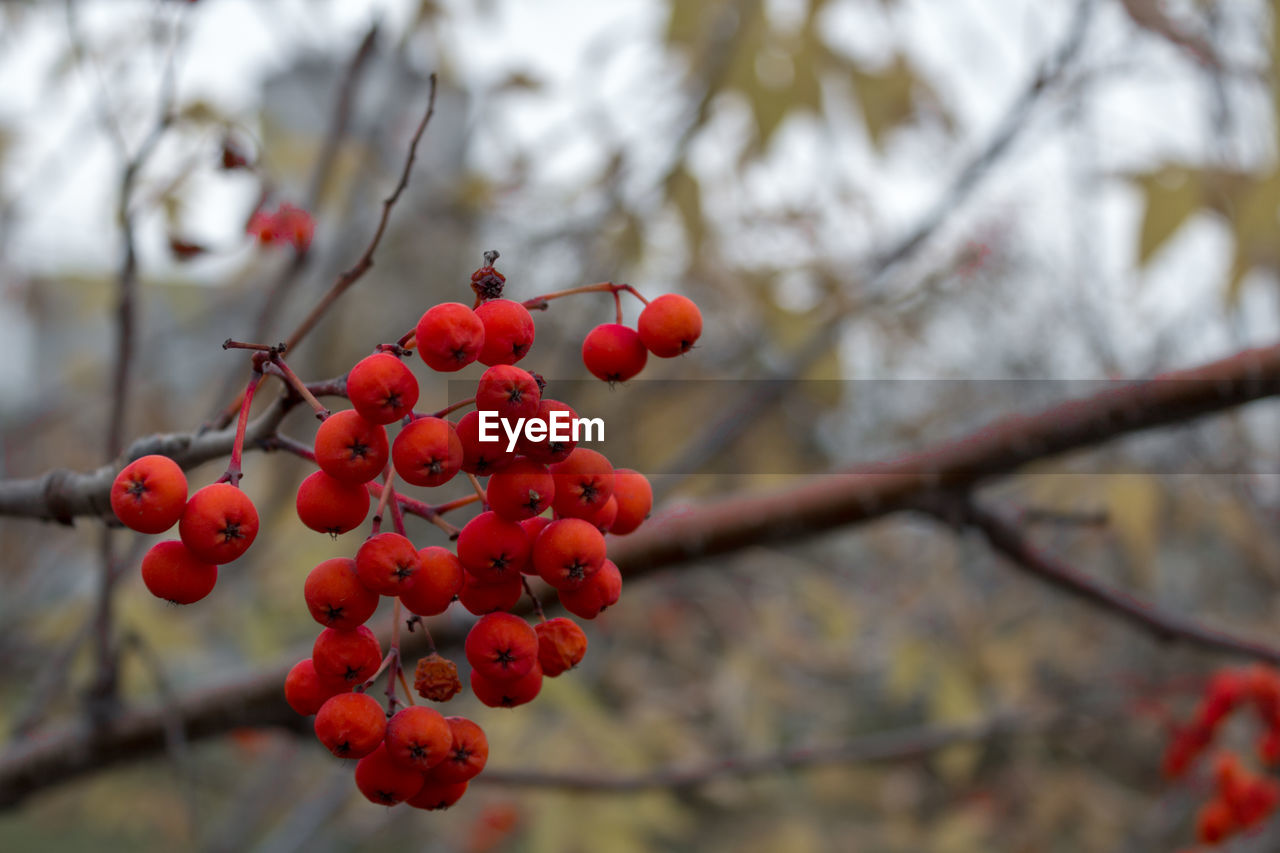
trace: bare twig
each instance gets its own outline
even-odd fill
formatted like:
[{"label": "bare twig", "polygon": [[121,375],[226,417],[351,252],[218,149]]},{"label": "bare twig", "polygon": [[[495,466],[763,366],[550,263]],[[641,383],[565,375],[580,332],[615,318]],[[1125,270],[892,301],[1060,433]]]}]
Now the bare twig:
[{"label": "bare twig", "polygon": [[437,88],[437,76],[433,73],[430,77],[430,88],[427,108],[411,140],[408,153],[399,181],[390,195],[384,200],[382,213],[377,228],[364,252],[355,265],[341,274],[326,294],[286,340],[288,350],[293,351],[301,340],[312,330],[333,304],[373,266],[375,253],[383,237],[393,208],[408,184],[420,140],[434,114]]}]

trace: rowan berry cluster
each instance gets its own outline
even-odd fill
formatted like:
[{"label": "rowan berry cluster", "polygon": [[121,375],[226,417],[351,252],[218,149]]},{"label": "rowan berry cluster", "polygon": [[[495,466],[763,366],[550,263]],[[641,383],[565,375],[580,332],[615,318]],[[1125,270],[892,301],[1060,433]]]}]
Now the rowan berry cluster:
[{"label": "rowan berry cluster", "polygon": [[[1235,711],[1252,707],[1263,727],[1263,732],[1257,743],[1257,757],[1264,766],[1280,764],[1280,671],[1259,665],[1240,670],[1220,670],[1211,678],[1190,722],[1176,729],[1164,757],[1164,772],[1168,778],[1184,776],[1213,744],[1224,724]],[[1267,777],[1249,772],[1234,753],[1223,753],[1216,758],[1214,766],[1214,796],[1203,805],[1197,817],[1197,836],[1202,843],[1217,844],[1237,834],[1258,828],[1280,805],[1280,783]]]},{"label": "rowan berry cluster", "polygon": [[[488,759],[488,741],[477,723],[415,704],[401,662],[398,631],[407,610],[409,631],[446,611],[455,600],[478,618],[464,641],[472,692],[487,707],[516,707],[537,697],[544,677],[556,677],[579,663],[586,653],[587,636],[571,618],[546,618],[532,583],[550,587],[568,612],[590,620],[619,599],[622,573],[608,557],[605,534],[624,535],[635,531],[649,514],[653,491],[642,473],[614,467],[603,454],[559,437],[551,425],[562,416],[577,417],[570,405],[547,396],[543,378],[516,366],[530,351],[536,334],[530,308],[545,309],[550,300],[577,293],[610,292],[620,308],[620,292],[638,295],[629,285],[589,285],[516,302],[501,297],[506,278],[492,267],[497,253],[486,253],[486,264],[472,275],[475,306],[452,302],[430,307],[407,335],[360,360],[332,392],[347,397],[352,408],[329,413],[284,363],[282,348],[230,342],[226,345],[254,350],[255,372],[241,405],[236,443],[227,475],[187,500],[185,476],[166,457],[145,457],[124,468],[112,495],[119,519],[135,529],[158,533],[180,519],[181,542],[160,543],[143,562],[144,578],[153,594],[185,604],[207,595],[219,563],[243,554],[257,529],[256,512],[238,487],[240,456],[252,393],[265,373],[282,377],[322,418],[313,446],[285,447],[318,465],[296,491],[297,517],[310,529],[335,536],[361,527],[376,500],[370,534],[352,556],[329,559],[312,568],[302,589],[306,607],[321,628],[310,657],[293,666],[284,685],[286,701],[301,715],[316,714],[315,735],[336,757],[356,759],[355,784],[372,802],[435,809],[454,804]],[[701,333],[701,318],[693,302],[670,293],[646,304],[636,331],[614,322],[594,329],[583,344],[583,361],[594,374],[610,382],[624,381],[640,370],[628,339],[640,345],[639,367],[649,353],[666,358],[688,351]],[[405,361],[414,351],[434,373],[453,373],[476,361],[486,366],[473,398],[432,414],[413,411],[420,397],[418,378]],[[462,689],[455,664],[433,651],[414,667],[416,693],[426,700],[447,701]],[[433,505],[400,493],[396,479],[415,487],[438,488],[462,475],[473,493]],[[455,547],[417,546],[406,534],[404,514],[420,516],[444,531]],[[527,424],[517,441],[485,440],[480,415]],[[389,652],[367,626],[384,597],[393,600]],[[481,510],[459,529],[443,515],[473,504]],[[386,672],[386,707],[366,691]],[[518,612],[525,594],[540,621],[532,625]],[[454,422],[448,415],[474,406]],[[388,515],[394,530],[380,529]]]}]

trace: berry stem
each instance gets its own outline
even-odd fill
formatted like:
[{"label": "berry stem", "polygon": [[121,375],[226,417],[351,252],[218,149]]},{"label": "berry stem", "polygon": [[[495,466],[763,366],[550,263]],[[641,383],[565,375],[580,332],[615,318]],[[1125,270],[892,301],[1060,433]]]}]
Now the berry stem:
[{"label": "berry stem", "polygon": [[247,426],[249,413],[256,389],[263,377],[262,371],[255,364],[255,369],[242,396],[242,400],[235,437],[227,469],[217,482],[226,482],[237,487],[243,475],[242,468],[243,447]]},{"label": "berry stem", "polygon": [[222,346],[224,350],[229,349],[241,349],[269,353],[283,353],[285,345],[282,343],[274,345],[270,345],[237,341],[228,337],[224,342]]},{"label": "berry stem", "polygon": [[441,514],[478,502],[483,502],[484,498],[477,494],[471,494],[454,500],[430,507],[436,514]]},{"label": "berry stem", "polygon": [[616,323],[620,325],[623,323],[623,318],[621,301],[621,297],[619,291],[614,291],[613,296],[615,303],[616,319]]},{"label": "berry stem", "polygon": [[272,352],[268,363],[263,366],[264,371],[280,377],[314,410],[318,419],[322,421],[328,417],[330,413],[319,401],[307,386],[292,370],[276,352]]},{"label": "berry stem", "polygon": [[[382,519],[387,507],[388,502],[394,495],[394,489],[386,486],[382,490],[372,522],[371,536],[375,536],[380,532]],[[389,463],[384,469],[383,476],[384,484],[389,486],[391,475],[391,467]]]},{"label": "berry stem", "polygon": [[[431,415],[432,417],[441,418],[455,411],[475,403],[477,398],[473,397],[453,404],[445,408],[435,412]],[[419,416],[415,415],[415,419]]]},{"label": "berry stem", "polygon": [[528,310],[546,310],[551,300],[582,293],[605,292],[613,294],[619,300],[618,294],[624,291],[634,296],[647,306],[649,301],[629,284],[617,284],[610,282],[599,283],[561,290],[533,297],[523,301],[522,305]]},{"label": "berry stem", "polygon": [[406,352],[410,351],[416,347],[416,328],[410,330],[397,341],[397,345]]},{"label": "berry stem", "polygon": [[531,587],[527,578],[522,573],[521,580],[524,589],[531,601],[535,612],[542,623],[547,621],[541,602],[535,594]]},{"label": "berry stem", "polygon": [[468,472],[467,476],[479,500],[484,506],[488,507],[487,495],[486,491],[481,485],[477,477],[473,474]]}]

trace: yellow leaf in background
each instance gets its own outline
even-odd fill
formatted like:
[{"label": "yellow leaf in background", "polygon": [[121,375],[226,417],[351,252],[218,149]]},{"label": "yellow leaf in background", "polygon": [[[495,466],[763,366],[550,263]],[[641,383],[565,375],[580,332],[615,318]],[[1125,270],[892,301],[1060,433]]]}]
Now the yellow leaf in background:
[{"label": "yellow leaf in background", "polygon": [[934,824],[930,833],[929,849],[938,853],[987,853],[991,848],[989,835],[992,828],[989,814],[975,807],[953,809],[946,813]]},{"label": "yellow leaf in background", "polygon": [[[949,661],[944,658],[935,658],[936,680],[929,698],[929,713],[931,721],[945,724],[952,723],[972,722],[981,716],[983,710],[979,695],[967,668],[961,661]],[[934,756],[934,764],[942,777],[954,784],[965,782],[971,777],[981,753],[981,747],[976,744],[957,744],[943,749]]]},{"label": "yellow leaf in background", "polygon": [[891,654],[888,670],[886,689],[895,702],[904,703],[914,698],[919,692],[928,675],[930,662],[934,652],[928,645],[912,639],[906,639],[897,643]]},{"label": "yellow leaf in background", "polygon": [[1135,474],[1113,477],[1107,489],[1108,513],[1112,529],[1118,538],[1128,561],[1145,585],[1151,584],[1158,544],[1159,523],[1162,506],[1162,493],[1158,483],[1151,477]]},{"label": "yellow leaf in background", "polygon": [[1145,209],[1138,245],[1138,264],[1144,267],[1159,249],[1201,205],[1203,198],[1200,173],[1183,166],[1167,165],[1154,172],[1131,176],[1144,195]]}]

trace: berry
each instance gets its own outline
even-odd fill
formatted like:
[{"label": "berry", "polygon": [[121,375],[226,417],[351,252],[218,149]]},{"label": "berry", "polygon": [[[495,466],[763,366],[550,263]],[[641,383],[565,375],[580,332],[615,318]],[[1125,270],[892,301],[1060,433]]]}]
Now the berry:
[{"label": "berry", "polygon": [[591,331],[583,341],[582,356],[584,364],[593,375],[610,383],[626,381],[641,372],[647,360],[648,351],[636,331],[624,325],[613,323],[599,325]]},{"label": "berry", "polygon": [[531,417],[537,414],[541,398],[541,388],[532,374],[520,368],[504,364],[500,364],[491,367],[483,373],[477,387],[476,411],[495,411],[503,418],[514,424],[518,419]]},{"label": "berry", "polygon": [[368,694],[348,692],[336,695],[325,701],[318,711],[315,722],[315,730],[317,737],[334,756],[341,758],[361,758],[370,754],[383,743],[387,725],[386,716],[380,704]]},{"label": "berry", "polygon": [[441,485],[449,480],[460,470],[463,458],[462,446],[452,424],[440,418],[422,417],[414,420],[400,431],[392,445],[392,458],[397,473],[407,482],[414,485],[432,487]]},{"label": "berry", "polygon": [[471,411],[462,417],[454,427],[463,451],[463,460],[460,467],[463,471],[481,476],[489,475],[514,458],[514,454],[506,450],[507,442],[501,438],[497,441],[479,441],[479,412]]},{"label": "berry", "polygon": [[414,686],[419,695],[432,701],[441,702],[447,701],[461,691],[461,683],[458,677],[456,665],[451,661],[442,657],[435,651],[418,661],[415,667],[415,675]]},{"label": "berry", "polygon": [[334,478],[348,483],[363,483],[373,480],[382,472],[389,457],[389,446],[385,428],[366,419],[354,410],[345,410],[333,414],[320,425],[315,438],[315,456],[320,468]]},{"label": "berry", "polygon": [[370,537],[358,549],[355,560],[357,572],[362,584],[380,595],[394,596],[412,588],[420,568],[417,549],[408,538],[398,533],[386,532]]},{"label": "berry", "polygon": [[308,658],[296,663],[286,677],[284,688],[286,701],[295,712],[303,716],[309,716],[317,713],[327,700],[336,695],[347,691],[349,687],[344,681],[320,676],[316,671],[312,660]]},{"label": "berry", "polygon": [[1236,822],[1231,809],[1229,805],[1221,799],[1215,798],[1204,805],[1199,811],[1196,821],[1196,829],[1198,840],[1205,844],[1217,844],[1226,839],[1236,831]]},{"label": "berry", "polygon": [[475,314],[482,322],[484,329],[484,344],[477,358],[481,363],[490,366],[501,364],[513,364],[519,361],[526,355],[533,343],[535,335],[534,322],[528,310],[520,303],[505,299],[490,299],[475,309]]},{"label": "berry", "polygon": [[374,751],[359,760],[355,772],[355,780],[357,787],[366,798],[377,804],[391,806],[411,798],[421,790],[425,779],[420,771],[406,768],[393,760],[384,744],[379,744]]},{"label": "berry", "polygon": [[576,447],[564,461],[549,466],[554,482],[553,508],[557,515],[564,517],[583,518],[589,517],[598,512],[613,494],[615,477],[612,465],[604,455],[588,448]]},{"label": "berry", "polygon": [[578,588],[558,590],[560,601],[566,610],[582,618],[593,619],[606,608],[616,603],[620,596],[622,581],[621,573],[612,561],[606,559],[600,569]]},{"label": "berry", "polygon": [[364,358],[353,367],[347,377],[347,394],[355,410],[368,421],[375,424],[385,424],[392,423],[411,413],[419,397],[418,383],[411,370],[397,357],[388,353],[376,353]]},{"label": "berry", "polygon": [[458,596],[465,609],[476,615],[482,615],[499,611],[509,610],[515,606],[523,593],[523,586],[519,574],[514,574],[496,583],[481,583],[469,572],[465,572],[463,585]]},{"label": "berry", "polygon": [[534,626],[538,639],[538,661],[544,675],[548,677],[555,677],[576,666],[584,658],[587,647],[587,639],[581,628],[573,621],[564,617],[556,617]]},{"label": "berry", "polygon": [[399,593],[400,600],[409,611],[420,616],[433,616],[444,612],[460,591],[463,583],[464,571],[461,563],[451,551],[439,546],[429,546],[418,551],[419,569],[415,582],[410,588]]},{"label": "berry", "polygon": [[433,709],[422,706],[413,706],[400,710],[387,722],[385,740],[388,753],[392,760],[404,767],[425,772],[444,759],[452,743],[452,732],[444,717]]},{"label": "berry", "polygon": [[437,305],[425,312],[419,320],[415,329],[417,349],[427,366],[438,372],[451,372],[459,370],[477,359],[485,343],[485,327],[481,320],[472,309],[459,303],[451,302]]},{"label": "berry", "polygon": [[608,533],[616,519],[618,512],[618,504],[615,496],[611,496],[605,504],[598,510],[586,518],[592,524],[602,533]]},{"label": "berry", "polygon": [[142,533],[155,534],[165,532],[178,522],[187,503],[188,485],[184,472],[172,459],[161,455],[148,455],[130,462],[117,475],[110,491],[110,502],[115,515],[126,527]]},{"label": "berry", "polygon": [[335,535],[353,530],[363,522],[368,513],[370,500],[367,488],[363,484],[346,483],[336,479],[323,471],[316,471],[303,480],[298,489],[296,499],[296,507],[299,518],[308,528],[320,532]]},{"label": "berry", "polygon": [[581,586],[602,567],[606,557],[606,545],[603,535],[590,522],[575,518],[564,518],[552,522],[543,529],[534,544],[532,557],[534,566],[544,581],[561,591],[575,589]]},{"label": "berry", "polygon": [[643,310],[638,320],[638,334],[645,347],[656,356],[664,358],[674,357],[688,351],[699,338],[702,328],[702,317],[695,303],[686,297],[676,294],[664,294],[651,301]]},{"label": "berry", "polygon": [[542,685],[543,673],[536,661],[529,671],[521,677],[505,680],[500,680],[487,677],[477,670],[473,670],[470,678],[472,689],[478,700],[487,706],[510,708],[527,703],[537,697]]},{"label": "berry", "polygon": [[141,572],[144,584],[153,595],[176,604],[190,604],[200,600],[209,594],[215,586],[218,574],[216,565],[199,559],[179,540],[167,540],[155,544],[148,551],[141,562]]},{"label": "berry", "polygon": [[313,644],[312,659],[317,672],[323,676],[334,677],[353,684],[365,681],[372,677],[382,662],[382,652],[379,642],[367,627],[359,626],[351,630],[324,629]]},{"label": "berry", "polygon": [[489,748],[487,739],[480,726],[468,719],[454,716],[445,718],[451,729],[451,744],[445,759],[430,770],[426,775],[427,784],[440,783],[456,783],[468,781],[480,773],[487,762]]},{"label": "berry", "polygon": [[529,559],[530,543],[522,527],[516,522],[507,520],[491,510],[476,516],[463,527],[457,539],[457,555],[464,569],[478,582],[484,584],[498,583],[507,578],[517,578]]},{"label": "berry", "polygon": [[501,681],[507,681],[521,677],[530,671],[538,658],[538,637],[534,629],[524,619],[509,613],[492,613],[479,619],[469,632],[465,642],[465,654],[473,669],[486,678]]},{"label": "berry", "polygon": [[638,472],[630,469],[615,469],[613,496],[617,501],[618,513],[608,531],[616,535],[624,535],[633,532],[647,519],[651,510],[653,498],[652,488],[647,478]]},{"label": "berry", "polygon": [[238,488],[228,483],[215,483],[199,490],[189,499],[179,522],[179,532],[183,542],[195,557],[203,561],[220,565],[236,560],[252,545],[259,528],[259,518],[252,501]]},{"label": "berry", "polygon": [[304,584],[304,597],[308,608],[314,619],[322,625],[340,630],[350,630],[365,623],[373,614],[379,602],[379,595],[360,581],[356,561],[349,558],[333,558],[322,562],[309,573]]},{"label": "berry", "polygon": [[[579,416],[569,405],[557,400],[544,398],[540,401],[537,414],[532,420],[546,424],[546,438],[534,441],[528,438],[527,425],[526,431],[522,431],[517,443],[517,451],[535,461],[548,465],[566,459],[578,443],[572,439],[571,424]],[[568,440],[552,440],[552,435],[563,435],[566,431],[569,435]],[[555,418],[554,424],[552,419],[555,412],[565,412],[565,417]]]},{"label": "berry", "polygon": [[465,794],[469,782],[449,783],[440,783],[427,781],[418,794],[405,801],[412,807],[427,810],[439,810],[448,808],[456,803]]},{"label": "berry", "polygon": [[554,489],[553,477],[544,465],[523,457],[518,457],[491,475],[486,488],[487,501],[491,509],[503,519],[518,521],[539,515],[551,505]]}]

